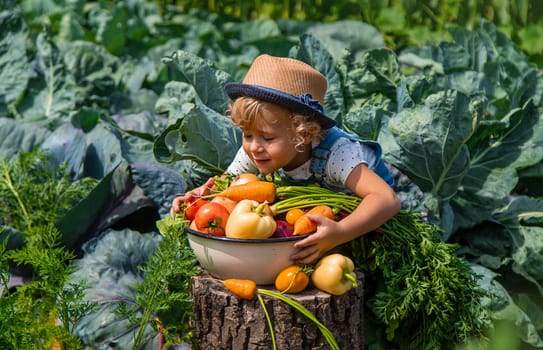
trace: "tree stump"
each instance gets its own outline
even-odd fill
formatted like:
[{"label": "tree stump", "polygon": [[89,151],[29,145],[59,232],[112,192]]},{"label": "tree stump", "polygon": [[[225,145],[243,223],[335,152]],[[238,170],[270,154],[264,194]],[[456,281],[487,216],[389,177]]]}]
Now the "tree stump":
[{"label": "tree stump", "polygon": [[[196,348],[203,350],[213,349],[252,350],[268,350],[273,348],[270,334],[263,309],[257,298],[250,300],[242,299],[232,294],[223,286],[222,281],[206,274],[193,277],[192,282],[193,310],[192,330]],[[341,296],[334,296],[314,288],[311,284],[304,292],[297,294],[285,294],[304,306],[334,334],[340,349],[364,350],[363,313],[364,302],[363,295],[363,275],[358,272],[358,287]],[[306,317],[282,301],[263,295],[264,301],[272,322],[278,349],[285,350],[308,349],[317,350],[330,348],[316,325]],[[274,286],[259,286],[259,288],[275,290]]]}]

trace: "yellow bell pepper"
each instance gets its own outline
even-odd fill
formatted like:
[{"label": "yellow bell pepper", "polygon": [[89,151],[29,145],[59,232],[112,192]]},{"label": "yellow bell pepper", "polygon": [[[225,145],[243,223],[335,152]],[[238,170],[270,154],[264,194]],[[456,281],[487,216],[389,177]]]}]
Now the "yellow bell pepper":
[{"label": "yellow bell pepper", "polygon": [[266,203],[260,203],[254,200],[245,199],[238,202],[230,214],[230,215],[225,228],[225,235],[230,238],[253,239],[266,239],[273,235],[276,229],[276,222],[273,216],[265,209],[268,204]]},{"label": "yellow bell pepper", "polygon": [[357,287],[357,282],[356,275],[354,272],[354,264],[351,259],[341,254],[336,253],[321,258],[316,265],[314,270],[311,275],[312,281],[315,287],[321,290],[334,295],[342,295],[349,291],[353,287]]}]

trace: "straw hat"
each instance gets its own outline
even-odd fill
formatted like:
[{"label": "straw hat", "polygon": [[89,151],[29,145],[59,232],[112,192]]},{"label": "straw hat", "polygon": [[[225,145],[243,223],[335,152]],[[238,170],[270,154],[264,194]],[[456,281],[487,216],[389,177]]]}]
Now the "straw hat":
[{"label": "straw hat", "polygon": [[242,83],[229,83],[225,84],[225,90],[229,97],[233,99],[244,96],[251,97],[276,104],[287,108],[293,111],[310,117],[321,124],[323,128],[327,129],[337,124],[334,120],[325,116],[323,112],[323,106],[327,85],[326,78],[318,71],[306,63],[292,58],[276,57],[268,55],[260,55],[254,61],[247,73]]}]

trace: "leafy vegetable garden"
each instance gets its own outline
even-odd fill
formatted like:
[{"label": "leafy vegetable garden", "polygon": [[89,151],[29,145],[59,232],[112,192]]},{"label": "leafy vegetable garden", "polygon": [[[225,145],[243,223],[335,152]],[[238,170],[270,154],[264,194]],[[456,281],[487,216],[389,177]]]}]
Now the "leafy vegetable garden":
[{"label": "leafy vegetable garden", "polygon": [[[261,53],[295,57],[314,65],[330,82],[324,108],[344,129],[381,143],[386,161],[397,170],[395,188],[403,203],[403,211],[380,230],[345,246],[357,267],[365,272],[367,301],[366,338],[368,349],[431,349],[440,348],[543,349],[543,204],[540,198],[543,173],[543,73],[495,24],[482,19],[473,29],[449,27],[450,40],[393,50],[386,47],[385,36],[372,26],[355,20],[339,20],[332,23],[265,19],[244,21],[203,11],[170,7],[160,10],[154,3],[135,0],[110,2],[76,1],[56,2],[24,1],[16,5],[3,1],[0,22],[0,349],[71,348],[153,349],[191,342],[190,278],[200,271],[184,232],[186,222],[168,217],[173,197],[224,171],[241,143],[240,134],[224,115],[228,103],[223,84],[241,80],[253,59]],[[283,213],[287,213],[289,202],[283,202]]]}]

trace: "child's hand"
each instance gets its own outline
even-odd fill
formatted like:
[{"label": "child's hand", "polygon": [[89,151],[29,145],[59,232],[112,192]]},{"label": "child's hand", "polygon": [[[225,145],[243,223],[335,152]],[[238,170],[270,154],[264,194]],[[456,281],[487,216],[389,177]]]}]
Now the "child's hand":
[{"label": "child's hand", "polygon": [[304,239],[295,243],[294,247],[301,250],[292,255],[290,258],[300,264],[310,264],[341,243],[338,239],[341,235],[339,232],[339,227],[338,223],[321,215],[316,215],[308,214],[308,217],[317,224],[317,231],[309,235]]},{"label": "child's hand", "polygon": [[210,178],[208,181],[201,186],[194,189],[188,192],[181,196],[174,198],[172,202],[172,206],[170,212],[170,216],[173,218],[175,214],[180,212],[182,207],[183,203],[188,202],[195,197],[201,197],[206,195],[210,193],[210,191],[213,186],[214,182],[214,178]]}]

